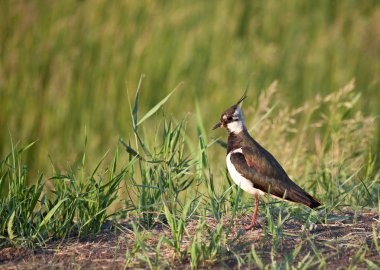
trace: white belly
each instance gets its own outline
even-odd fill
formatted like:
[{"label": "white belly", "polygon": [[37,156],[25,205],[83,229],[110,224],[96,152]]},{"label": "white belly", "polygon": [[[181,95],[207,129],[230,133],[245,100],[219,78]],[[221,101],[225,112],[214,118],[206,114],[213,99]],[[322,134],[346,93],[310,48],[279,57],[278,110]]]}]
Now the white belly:
[{"label": "white belly", "polygon": [[226,158],[227,168],[232,179],[240,188],[247,192],[251,194],[265,195],[266,193],[260,190],[253,187],[253,183],[249,180],[244,177],[236,170],[231,161],[230,157],[232,153],[240,152],[241,154],[241,149],[237,149],[233,151],[232,151],[228,154]]}]

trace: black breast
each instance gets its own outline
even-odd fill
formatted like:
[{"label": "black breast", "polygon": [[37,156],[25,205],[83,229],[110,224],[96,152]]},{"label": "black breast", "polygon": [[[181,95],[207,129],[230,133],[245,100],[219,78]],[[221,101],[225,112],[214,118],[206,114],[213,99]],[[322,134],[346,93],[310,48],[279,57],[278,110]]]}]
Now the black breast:
[{"label": "black breast", "polygon": [[232,151],[238,148],[242,147],[243,141],[243,132],[242,132],[238,134],[233,133],[229,133],[228,139],[227,150],[227,154],[231,151]]}]

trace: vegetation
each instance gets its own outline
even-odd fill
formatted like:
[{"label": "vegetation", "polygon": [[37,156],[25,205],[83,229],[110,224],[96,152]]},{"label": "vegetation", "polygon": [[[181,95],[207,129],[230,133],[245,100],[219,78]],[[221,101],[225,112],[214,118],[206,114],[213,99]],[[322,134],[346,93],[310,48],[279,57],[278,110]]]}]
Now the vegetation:
[{"label": "vegetation", "polygon": [[[378,268],[380,264],[378,215],[380,211],[380,172],[377,164],[380,97],[378,89],[379,50],[378,27],[380,9],[376,0],[363,3],[322,1],[316,2],[288,1],[278,5],[275,1],[236,3],[232,1],[212,2],[169,2],[161,3],[88,1],[42,2],[20,2],[2,1],[0,6],[4,13],[0,18],[0,124],[3,129],[0,140],[0,264],[8,261],[2,257],[8,248],[32,250],[58,250],[67,243],[103,237],[109,244],[105,253],[113,250],[112,262],[124,267],[171,268],[180,264],[190,268],[221,266],[235,268],[307,269],[311,267],[326,268],[338,262],[352,268],[359,267]],[[255,138],[276,156],[296,182],[325,204],[317,211],[266,197],[260,207],[262,230],[246,233],[241,228],[251,214],[253,200],[234,185],[225,170],[225,132],[209,130],[222,112],[239,97],[247,82],[251,85],[243,108],[248,128]]]},{"label": "vegetation", "polygon": [[[275,268],[297,263],[297,267],[326,266],[323,249],[314,248],[297,260],[301,247],[320,235],[311,233],[313,226],[323,226],[337,219],[347,219],[342,215],[336,215],[345,205],[379,207],[380,173],[374,172],[374,160],[368,147],[373,129],[373,119],[352,111],[358,98],[351,83],[340,90],[294,110],[287,108],[274,108],[272,99],[276,91],[274,84],[258,98],[263,107],[255,109],[256,127],[262,131],[271,130],[276,126],[277,134],[267,137],[285,155],[293,155],[292,163],[286,163],[292,173],[306,189],[313,192],[325,205],[318,213],[300,206],[277,202],[267,196],[260,212],[266,217],[263,226],[263,237],[272,243],[269,262],[263,260],[267,255],[258,253],[254,244],[248,251],[243,247],[231,249],[244,232],[240,228],[239,220],[252,206],[248,197],[242,196],[241,191],[233,185],[224,170],[210,163],[208,153],[223,152],[218,155],[224,157],[224,149],[217,147],[216,140],[208,142],[199,111],[197,119],[198,143],[194,143],[186,130],[186,120],[178,122],[163,117],[154,125],[145,126],[145,122],[154,115],[173,93],[171,93],[139,119],[139,88],[130,110],[132,122],[133,137],[127,142],[120,141],[129,162],[119,165],[119,150],[115,154],[114,160],[103,172],[99,172],[101,161],[90,174],[85,166],[86,154],[82,155],[82,163],[68,173],[58,173],[44,182],[41,175],[33,185],[27,185],[27,170],[20,159],[22,155],[32,144],[20,149],[13,145],[12,151],[1,163],[1,184],[8,188],[1,200],[1,246],[12,246],[44,247],[53,240],[89,237],[99,234],[109,218],[113,216],[115,221],[114,228],[126,233],[132,230],[131,245],[125,247],[125,267],[145,266],[151,268],[170,266],[171,261],[178,263],[189,263],[192,268],[222,263],[228,265],[268,267]],[[372,255],[377,243],[378,228],[374,225],[370,233],[371,245],[366,242],[360,245],[353,265],[377,265],[380,254],[375,252],[375,260],[367,259],[366,252]],[[284,243],[290,235],[283,227],[293,219],[297,220],[300,231],[308,232],[292,250],[285,249]],[[308,151],[303,139],[321,130],[330,136],[322,137],[316,136],[315,151]],[[296,116],[302,113],[308,117],[297,128],[291,126]],[[163,233],[153,236],[150,232],[161,225]],[[332,115],[318,114],[322,108]],[[116,200],[119,209],[109,207]],[[117,221],[128,220],[126,227]],[[287,254],[283,260],[279,259],[278,254]],[[313,120],[313,113],[320,116]],[[170,250],[169,255],[162,250]]]},{"label": "vegetation", "polygon": [[[0,133],[0,153],[3,157],[10,152],[9,131],[15,141],[28,142],[38,140],[38,146],[27,152],[25,158],[32,172],[51,172],[49,154],[59,169],[80,161],[85,131],[90,138],[87,145],[89,164],[95,164],[108,149],[118,141],[119,137],[128,138],[131,134],[129,113],[127,104],[128,94],[133,95],[141,74],[146,74],[140,104],[146,111],[181,82],[185,82],[175,100],[167,104],[166,112],[177,119],[194,116],[194,102],[197,98],[206,127],[212,126],[222,110],[229,106],[234,95],[239,96],[249,81],[250,104],[257,104],[260,93],[274,81],[278,81],[279,99],[293,109],[312,99],[318,94],[325,95],[341,88],[354,78],[357,91],[362,94],[358,105],[365,115],[380,115],[380,96],[378,76],[380,68],[379,54],[380,42],[379,38],[380,3],[375,0],[358,3],[354,1],[286,1],[280,5],[275,1],[202,1],[197,2],[171,1],[148,3],[140,1],[109,2],[104,0],[82,1],[69,0],[56,2],[46,1],[1,1],[0,8],[4,13],[0,20],[0,125],[4,131]],[[375,141],[374,152],[379,153],[379,146]],[[377,127],[376,138],[380,137]],[[374,125],[379,128],[379,120]]]}]

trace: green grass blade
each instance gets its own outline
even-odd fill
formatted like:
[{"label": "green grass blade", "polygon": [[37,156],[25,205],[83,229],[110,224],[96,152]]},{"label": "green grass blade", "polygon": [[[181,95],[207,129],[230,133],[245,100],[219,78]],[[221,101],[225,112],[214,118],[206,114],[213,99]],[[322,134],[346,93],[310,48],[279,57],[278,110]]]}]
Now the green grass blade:
[{"label": "green grass blade", "polygon": [[133,129],[136,130],[138,123],[137,125],[138,117],[138,107],[139,95],[143,79],[145,78],[145,75],[143,73],[140,77],[140,78],[136,92],[135,97],[135,98],[132,111]]},{"label": "green grass blade", "polygon": [[100,160],[95,168],[92,173],[90,179],[94,177],[95,174],[98,170],[101,165],[105,159],[109,152],[109,150],[106,151],[106,152]]},{"label": "green grass blade", "polygon": [[150,117],[155,113],[156,113],[158,109],[160,109],[163,104],[165,104],[170,97],[182,84],[181,82],[177,87],[173,90],[163,99],[158,103],[142,117],[140,121],[138,122],[136,126],[140,125],[142,123]]},{"label": "green grass blade", "polygon": [[48,212],[48,213],[44,218],[41,223],[40,223],[36,232],[33,237],[34,238],[36,237],[39,232],[40,229],[49,222],[51,218],[58,209],[62,204],[64,202],[68,200],[68,198],[66,198],[61,200]]}]

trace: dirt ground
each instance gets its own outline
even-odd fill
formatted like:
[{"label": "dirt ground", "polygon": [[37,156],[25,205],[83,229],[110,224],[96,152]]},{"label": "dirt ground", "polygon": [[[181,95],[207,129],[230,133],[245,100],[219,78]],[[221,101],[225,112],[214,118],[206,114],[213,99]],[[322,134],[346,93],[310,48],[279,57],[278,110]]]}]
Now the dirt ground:
[{"label": "dirt ground", "polygon": [[[0,269],[76,269],[80,268],[89,269],[120,269],[125,267],[133,269],[140,268],[147,268],[147,264],[138,256],[130,257],[131,253],[135,247],[133,231],[128,221],[117,224],[120,229],[116,229],[115,224],[107,223],[102,233],[92,239],[69,239],[62,242],[50,242],[43,248],[34,249],[9,247],[0,250]],[[368,209],[360,210],[355,213],[350,210],[346,209],[329,216],[327,224],[317,224],[308,230],[303,230],[301,222],[293,219],[287,220],[283,226],[282,236],[275,259],[280,263],[283,258],[291,253],[299,243],[303,242],[302,248],[294,261],[301,260],[309,254],[316,254],[312,249],[317,249],[325,262],[325,269],[345,269],[351,264],[357,253],[365,247],[363,258],[374,262],[374,266],[380,267],[380,255],[377,251],[373,240],[375,230],[379,236],[380,230],[378,212]],[[252,244],[265,265],[274,259],[270,256],[273,246],[273,240],[271,236],[265,235],[262,229],[245,232],[241,231],[241,225],[249,223],[249,216],[236,218],[225,249],[216,260],[207,264],[204,268],[220,269],[229,268],[234,269],[238,268],[238,263],[233,253],[244,254],[251,252]],[[179,262],[178,260],[172,261],[174,251],[163,244],[160,257],[165,258],[160,265],[164,268],[175,268],[190,269],[189,257]],[[150,231],[146,244],[156,247],[158,242],[158,235],[171,235],[167,225],[157,224]],[[183,242],[183,249],[189,246],[195,233],[198,221],[194,220],[188,222],[186,229],[187,234]],[[216,227],[216,221],[211,218],[207,221],[211,228]],[[358,268],[367,269],[367,264],[361,263]],[[150,257],[154,258],[154,253],[148,254]]]}]

